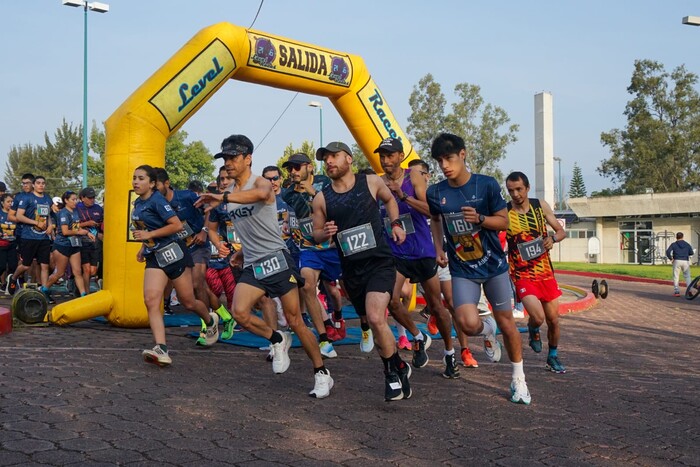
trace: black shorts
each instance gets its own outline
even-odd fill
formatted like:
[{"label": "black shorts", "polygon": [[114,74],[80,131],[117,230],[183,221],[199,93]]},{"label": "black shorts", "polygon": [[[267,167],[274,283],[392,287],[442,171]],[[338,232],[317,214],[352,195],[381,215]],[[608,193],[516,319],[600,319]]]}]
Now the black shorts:
[{"label": "black shorts", "polygon": [[422,283],[430,279],[436,275],[438,267],[437,265],[436,258],[424,258],[412,260],[407,259],[395,258],[396,268],[400,274],[409,279],[411,283]]},{"label": "black shorts", "polygon": [[362,316],[366,315],[365,299],[368,292],[388,292],[391,297],[396,279],[396,269],[393,256],[392,258],[371,259],[343,268],[343,279],[344,287],[353,306],[358,314]]},{"label": "black shorts", "polygon": [[193,268],[194,264],[191,256],[187,248],[186,248],[182,242],[180,245],[184,254],[183,258],[175,262],[164,267],[159,266],[154,252],[146,256],[146,269],[152,268],[153,269],[161,269],[170,280],[174,280],[181,276],[185,272],[186,268]]},{"label": "black shorts", "polygon": [[97,248],[95,243],[90,242],[90,243],[84,241],[83,245],[80,250],[81,254],[81,264],[89,264],[92,266],[97,266],[99,261],[99,257]]},{"label": "black shorts", "polygon": [[50,264],[51,240],[37,240],[23,239],[19,250],[22,260],[22,264],[27,267],[31,265],[35,258],[39,264]]},{"label": "black shorts", "polygon": [[267,296],[271,298],[280,297],[284,295],[294,288],[302,288],[305,282],[291,256],[287,251],[283,251],[288,265],[288,269],[263,279],[259,279],[255,278],[252,265],[243,268],[240,278],[236,281],[239,283],[244,283],[252,286],[264,291]]},{"label": "black shorts", "polygon": [[62,255],[66,257],[70,258],[73,254],[80,253],[81,249],[81,247],[65,246],[54,244],[52,248],[53,248],[53,251],[56,251]]}]

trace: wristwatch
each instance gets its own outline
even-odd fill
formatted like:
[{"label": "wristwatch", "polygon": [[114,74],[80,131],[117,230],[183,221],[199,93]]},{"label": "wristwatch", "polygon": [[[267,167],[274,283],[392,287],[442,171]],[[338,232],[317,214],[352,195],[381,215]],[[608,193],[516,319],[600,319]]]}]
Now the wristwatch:
[{"label": "wristwatch", "polygon": [[398,198],[401,200],[399,201],[405,202],[407,200],[408,196],[408,194],[404,192],[402,197]]},{"label": "wristwatch", "polygon": [[481,225],[485,220],[485,216],[483,214],[479,214],[478,219],[478,225]]}]

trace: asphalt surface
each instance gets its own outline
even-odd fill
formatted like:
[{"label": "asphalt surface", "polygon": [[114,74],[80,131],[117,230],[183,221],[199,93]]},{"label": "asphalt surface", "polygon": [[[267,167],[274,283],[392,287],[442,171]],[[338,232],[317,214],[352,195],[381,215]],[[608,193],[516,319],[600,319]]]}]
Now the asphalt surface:
[{"label": "asphalt surface", "polygon": [[[0,336],[0,465],[345,465],[349,466],[406,465],[700,465],[700,366],[697,359],[700,346],[700,298],[692,302],[671,296],[671,286],[609,280],[610,295],[588,310],[563,316],[559,354],[568,371],[564,376],[544,371],[546,352],[534,354],[523,337],[525,370],[533,404],[529,406],[511,404],[508,399],[511,370],[505,353],[501,364],[488,363],[481,348],[482,338],[473,338],[469,344],[481,367],[461,370],[460,380],[442,379],[442,342],[433,342],[428,367],[412,371],[413,398],[390,403],[384,402],[382,365],[377,354],[361,354],[358,346],[337,346],[339,357],[326,362],[336,382],[330,397],[319,401],[306,396],[313,384],[312,369],[301,349],[291,349],[292,367],[283,375],[274,375],[261,350],[219,344],[202,351],[185,335],[194,328],[168,328],[168,342],[174,365],[163,369],[141,362],[140,350],[153,346],[149,329],[122,329],[88,321],[65,327],[15,328],[12,333]],[[563,284],[589,287],[591,278],[567,275],[559,277]]]}]

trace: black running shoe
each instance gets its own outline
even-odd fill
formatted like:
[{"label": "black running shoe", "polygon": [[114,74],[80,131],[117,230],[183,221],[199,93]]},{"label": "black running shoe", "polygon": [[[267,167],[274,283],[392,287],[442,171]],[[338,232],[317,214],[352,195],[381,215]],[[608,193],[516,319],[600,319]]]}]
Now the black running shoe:
[{"label": "black running shoe", "polygon": [[456,354],[450,355],[445,355],[443,359],[445,366],[445,370],[442,374],[444,378],[451,379],[455,379],[460,377],[460,371],[456,359]]},{"label": "black running shoe", "polygon": [[430,346],[432,341],[429,335],[423,334],[424,340],[414,340],[413,347],[413,356],[412,360],[413,366],[417,368],[421,368],[427,365],[429,361],[428,355],[426,351]]},{"label": "black running shoe", "polygon": [[404,398],[404,394],[402,390],[402,385],[401,380],[397,372],[393,371],[385,373],[385,401],[391,401],[400,400]]},{"label": "black running shoe", "polygon": [[401,382],[401,388],[404,399],[409,399],[412,395],[412,388],[411,390],[409,379],[412,373],[411,366],[407,363],[402,361],[403,368],[396,369]]}]

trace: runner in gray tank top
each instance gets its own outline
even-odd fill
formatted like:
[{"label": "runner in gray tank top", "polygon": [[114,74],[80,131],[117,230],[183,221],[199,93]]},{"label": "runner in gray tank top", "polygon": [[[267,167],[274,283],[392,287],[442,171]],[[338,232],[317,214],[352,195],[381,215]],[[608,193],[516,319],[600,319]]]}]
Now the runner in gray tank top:
[{"label": "runner in gray tank top", "polygon": [[[236,321],[247,330],[270,341],[273,354],[272,366],[275,373],[284,373],[290,365],[288,351],[291,345],[291,336],[287,333],[275,331],[261,319],[251,313],[254,304],[264,295],[280,298],[287,322],[298,337],[314,368],[315,384],[309,395],[316,398],[328,397],[334,382],[324,364],[314,336],[302,321],[298,288],[303,286],[303,281],[279,233],[275,195],[269,180],[251,173],[253,144],[245,135],[231,135],[222,142],[222,151],[214,158],[223,158],[228,175],[234,180],[223,194],[206,193],[201,196],[196,205],[209,204],[208,211],[224,203],[242,247],[241,251],[234,255],[234,261],[243,261],[243,271],[234,292],[233,303],[233,315]],[[220,255],[228,255],[229,251],[224,245],[220,250]]]}]

